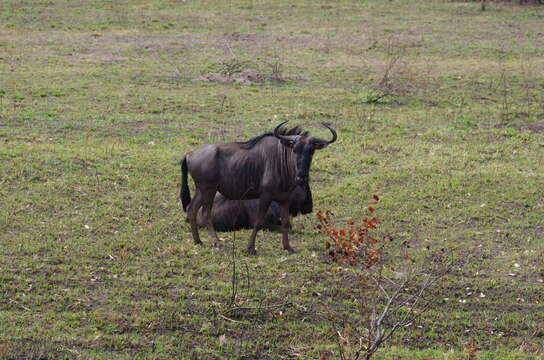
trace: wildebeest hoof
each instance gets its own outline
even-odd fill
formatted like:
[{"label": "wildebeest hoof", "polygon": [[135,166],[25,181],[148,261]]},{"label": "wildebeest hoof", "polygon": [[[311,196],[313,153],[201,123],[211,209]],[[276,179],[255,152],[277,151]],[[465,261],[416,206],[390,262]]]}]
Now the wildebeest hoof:
[{"label": "wildebeest hoof", "polygon": [[249,255],[256,255],[257,253],[255,248],[247,248],[246,250],[246,254]]},{"label": "wildebeest hoof", "polygon": [[224,247],[223,244],[222,244],[219,242],[214,242],[213,246],[216,248],[220,249]]}]

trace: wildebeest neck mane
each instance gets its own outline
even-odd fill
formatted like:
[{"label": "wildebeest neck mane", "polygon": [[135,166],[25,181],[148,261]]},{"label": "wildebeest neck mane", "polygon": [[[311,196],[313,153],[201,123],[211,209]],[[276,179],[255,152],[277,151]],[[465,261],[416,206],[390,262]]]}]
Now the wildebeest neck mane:
[{"label": "wildebeest neck mane", "polygon": [[[267,132],[251,139],[243,142],[235,142],[243,149],[251,149],[264,138],[270,136],[274,136],[273,132]],[[287,136],[300,135],[303,133],[303,128],[296,126],[290,129],[285,128],[281,128],[278,130],[278,134],[283,136]]]}]

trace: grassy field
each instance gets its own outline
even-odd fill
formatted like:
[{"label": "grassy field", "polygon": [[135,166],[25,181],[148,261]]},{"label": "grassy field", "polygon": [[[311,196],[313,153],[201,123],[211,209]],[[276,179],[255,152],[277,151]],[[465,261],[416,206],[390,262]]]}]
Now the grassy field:
[{"label": "grassy field", "polygon": [[[257,257],[243,255],[249,231],[227,234],[224,248],[194,246],[179,201],[179,159],[188,151],[208,142],[243,140],[269,130],[284,118],[308,128],[314,136],[330,136],[318,123],[328,121],[339,131],[339,141],[315,155],[311,172],[315,210],[333,210],[339,220],[360,219],[372,194],[380,194],[377,216],[383,221],[380,230],[394,237],[383,266],[396,270],[400,253],[408,251],[415,268],[437,251],[459,261],[457,266],[432,288],[433,306],[412,326],[403,327],[375,357],[379,359],[544,359],[544,7],[492,3],[481,13],[478,2],[396,0],[392,1],[256,0],[36,1],[0,0],[0,321],[0,359],[340,359],[335,332],[349,322],[358,324],[358,300],[370,294],[357,279],[360,271],[327,261],[324,236],[316,232],[317,219],[312,215],[295,219],[291,243],[298,252],[291,255],[281,250],[280,234],[264,233],[257,238]],[[232,259],[236,259],[240,283],[233,311]],[[252,70],[253,78],[237,78],[245,70]]]}]

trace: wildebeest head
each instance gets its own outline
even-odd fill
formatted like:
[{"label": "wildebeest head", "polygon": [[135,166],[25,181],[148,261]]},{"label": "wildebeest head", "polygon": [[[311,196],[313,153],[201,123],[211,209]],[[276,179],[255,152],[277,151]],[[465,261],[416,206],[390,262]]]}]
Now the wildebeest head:
[{"label": "wildebeest head", "polygon": [[308,131],[304,132],[299,135],[295,135],[287,136],[278,134],[280,127],[288,121],[285,121],[277,125],[274,131],[274,136],[280,140],[282,144],[292,149],[295,156],[296,170],[296,184],[303,186],[308,183],[309,175],[309,171],[313,155],[316,150],[322,149],[337,140],[337,136],[336,131],[325,123],[321,124],[332,132],[332,140],[325,140],[315,137],[309,136]]}]

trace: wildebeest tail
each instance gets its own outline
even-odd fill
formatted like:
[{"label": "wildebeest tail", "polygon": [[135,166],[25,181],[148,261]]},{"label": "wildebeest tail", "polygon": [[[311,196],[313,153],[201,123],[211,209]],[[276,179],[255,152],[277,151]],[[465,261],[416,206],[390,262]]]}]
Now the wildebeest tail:
[{"label": "wildebeest tail", "polygon": [[187,161],[185,157],[184,157],[181,162],[181,184],[180,197],[184,211],[187,211],[187,208],[191,201],[190,190],[189,190],[187,173],[188,175]]}]

